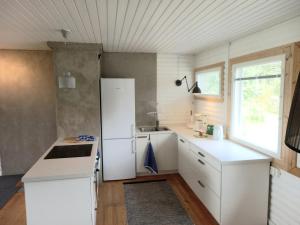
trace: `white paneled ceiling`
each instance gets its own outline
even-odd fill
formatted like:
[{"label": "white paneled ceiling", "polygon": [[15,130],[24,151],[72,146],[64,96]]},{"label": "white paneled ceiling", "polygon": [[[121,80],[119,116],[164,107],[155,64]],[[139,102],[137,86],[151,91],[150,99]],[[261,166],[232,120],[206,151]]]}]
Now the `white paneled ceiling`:
[{"label": "white paneled ceiling", "polygon": [[115,52],[150,52],[173,53],[194,53],[205,48],[238,38],[269,27],[300,15],[300,0],[0,0],[0,49],[48,49],[45,41],[65,41],[59,31],[61,29],[68,29],[72,31],[67,40],[73,42],[103,43],[104,51]]}]

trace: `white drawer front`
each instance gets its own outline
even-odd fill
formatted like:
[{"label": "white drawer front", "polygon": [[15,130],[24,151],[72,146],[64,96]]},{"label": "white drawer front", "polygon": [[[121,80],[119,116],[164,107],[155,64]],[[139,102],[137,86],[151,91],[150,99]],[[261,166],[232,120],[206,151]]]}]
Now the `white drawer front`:
[{"label": "white drawer front", "polygon": [[214,158],[206,152],[201,149],[197,146],[193,145],[195,144],[190,144],[190,148],[192,152],[201,158],[212,166],[219,171],[221,171],[221,164],[219,160],[218,162],[218,160]]},{"label": "white drawer front", "polygon": [[197,180],[194,180],[192,185],[192,189],[197,196],[206,207],[209,211],[220,224],[220,199],[209,187],[205,185],[204,181],[202,181],[195,179]]},{"label": "white drawer front", "polygon": [[202,159],[196,156],[192,153],[190,153],[192,156],[192,162],[195,168],[195,173],[197,174],[197,178],[203,182],[208,186],[219,196],[220,196],[221,192],[221,173],[205,161]]}]

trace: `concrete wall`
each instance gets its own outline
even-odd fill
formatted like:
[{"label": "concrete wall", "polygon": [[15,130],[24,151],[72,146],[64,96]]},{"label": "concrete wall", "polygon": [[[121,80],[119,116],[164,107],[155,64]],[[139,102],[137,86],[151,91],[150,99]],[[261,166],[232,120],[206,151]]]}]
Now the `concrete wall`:
[{"label": "concrete wall", "polygon": [[100,97],[99,86],[100,66],[100,62],[97,55],[102,51],[102,45],[98,44],[81,44],[69,43],[66,46],[64,43],[50,42],[47,44],[53,49],[54,71],[55,76],[57,77],[63,74],[63,72],[68,71],[76,78],[76,89],[57,89],[57,130],[58,136],[64,137],[69,136],[76,136],[81,134],[100,135]]},{"label": "concrete wall", "polygon": [[148,53],[104,53],[102,58],[101,67],[101,71],[102,77],[117,78],[129,78],[135,78],[135,82],[136,86],[135,88],[136,96],[136,126],[149,125],[153,125],[155,121],[153,117],[146,114],[148,112],[152,111],[156,111],[157,99],[157,69],[156,54]]},{"label": "concrete wall", "polygon": [[0,155],[3,174],[17,174],[26,172],[33,164],[49,147],[56,139],[56,126],[55,111],[56,105],[55,86],[55,79],[53,75],[52,53],[49,51],[31,51],[9,50],[0,50],[0,128],[1,132],[0,139]]}]

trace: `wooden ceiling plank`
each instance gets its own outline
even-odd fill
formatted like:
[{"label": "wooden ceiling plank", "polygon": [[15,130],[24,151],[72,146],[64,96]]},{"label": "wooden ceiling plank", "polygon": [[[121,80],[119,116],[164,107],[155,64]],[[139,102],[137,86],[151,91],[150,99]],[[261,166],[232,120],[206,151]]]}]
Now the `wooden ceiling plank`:
[{"label": "wooden ceiling plank", "polygon": [[[54,5],[53,1],[45,0],[39,0],[40,4],[40,5],[43,10],[41,10],[42,12],[46,10],[49,18],[51,17],[53,22],[55,23],[55,26],[57,30],[62,29],[68,29],[72,30],[72,26],[71,26],[67,23],[65,19],[63,19],[60,13],[56,8],[55,3]],[[76,39],[74,36],[71,36],[70,35],[69,40],[73,42],[77,40]],[[61,34],[60,37],[60,41],[63,41],[63,38]]]},{"label": "wooden ceiling plank", "polygon": [[72,19],[74,24],[75,24],[76,28],[76,30],[80,33],[84,40],[84,42],[91,42],[90,37],[83,24],[79,13],[75,2],[73,1],[75,0],[63,0],[64,5],[67,10],[69,15]]},{"label": "wooden ceiling plank", "polygon": [[39,29],[44,32],[53,39],[59,38],[58,37],[58,35],[53,31],[55,31],[55,27],[51,24],[45,16],[40,14],[39,10],[37,9],[35,3],[34,5],[31,1],[25,0],[21,1],[15,1],[23,8],[23,12],[27,15],[28,21],[32,22],[36,21],[38,23],[35,23],[38,28]]},{"label": "wooden ceiling plank", "polygon": [[86,0],[2,0],[0,7],[0,29],[2,33],[0,45],[9,48],[13,46],[32,49],[46,49],[46,41],[64,41],[60,32],[55,32],[61,29],[68,29],[72,31],[67,41],[78,42],[103,43],[104,51],[137,52],[194,53],[220,43],[225,43],[268,28],[296,17],[300,15],[300,0],[294,0],[210,0]]},{"label": "wooden ceiling plank", "polygon": [[[48,7],[46,7],[50,10],[53,9],[54,17],[58,18],[61,22],[61,26],[60,29],[64,29],[74,31],[76,31],[76,27],[74,26],[73,22],[69,16],[64,16],[66,11],[63,11],[64,8],[66,10],[62,2],[60,2],[61,4],[59,5],[57,5],[59,1],[50,0],[43,0],[44,2]],[[81,37],[79,33],[73,32],[72,35],[70,35],[69,39],[75,42],[76,41],[80,41],[81,39]],[[61,7],[59,6],[61,5]]]},{"label": "wooden ceiling plank", "polygon": [[100,27],[101,31],[102,42],[104,50],[106,50],[108,38],[107,29],[108,31],[107,24],[107,1],[105,0],[96,0],[98,14]]},{"label": "wooden ceiling plank", "polygon": [[91,43],[97,43],[97,39],[92,25],[88,6],[86,0],[74,0],[74,3],[78,14],[81,22],[84,28],[84,30],[87,35],[88,36]]},{"label": "wooden ceiling plank", "polygon": [[199,19],[200,16],[201,20],[205,15],[205,13],[203,16],[203,13],[207,12],[208,9],[212,8],[211,11],[212,11],[219,6],[218,2],[223,2],[223,0],[215,0],[211,1],[206,1],[202,2],[192,11],[187,20],[184,19],[179,22],[179,24],[176,24],[176,25],[175,29],[165,34],[160,42],[160,43],[164,43],[164,41],[167,43],[169,42],[164,40],[166,40],[172,41],[176,36],[176,34],[181,33],[182,33],[182,30],[190,23],[196,19]]},{"label": "wooden ceiling plank", "polygon": [[[163,15],[161,18],[161,22],[155,26],[151,33],[147,36],[146,37],[143,41],[143,43],[148,44],[152,41],[154,36],[156,35],[158,31],[160,31],[163,26],[169,21],[171,16],[174,14],[176,14],[176,12],[184,2],[185,1],[181,0],[176,3],[176,5],[173,1],[173,3]],[[185,2],[187,2],[186,0]]]},{"label": "wooden ceiling plank", "polygon": [[130,0],[129,0],[126,2],[126,6],[124,15],[123,19],[121,23],[122,25],[121,24],[121,29],[119,33],[119,37],[117,42],[119,43],[117,44],[115,49],[116,49],[117,52],[119,50],[121,38],[123,34],[124,26],[127,16],[128,12],[129,4],[130,4]]},{"label": "wooden ceiling plank", "polygon": [[108,38],[107,45],[106,49],[109,51],[112,51],[113,47],[113,43],[114,35],[116,27],[117,16],[118,8],[119,1],[117,0],[109,0],[107,3],[108,16],[107,20],[108,26]]},{"label": "wooden ceiling plank", "polygon": [[[167,35],[160,43],[156,48],[159,49],[160,47],[161,46],[166,44],[171,45],[171,42],[173,43],[177,41],[175,40],[180,40],[180,38],[185,38],[185,39],[190,36],[193,31],[200,29],[200,25],[208,21],[214,17],[215,16],[216,16],[228,7],[232,6],[234,3],[241,4],[239,0],[234,0],[232,1],[215,1],[206,6],[204,10],[198,14],[197,15],[194,20],[191,21],[187,24],[182,24],[182,26],[177,28],[175,33],[173,33],[174,37],[172,41],[169,41],[168,40]],[[248,0],[244,0],[243,2],[244,2]]]},{"label": "wooden ceiling plank", "polygon": [[139,9],[141,0],[130,0],[128,6],[126,20],[124,21],[123,32],[124,35],[122,35],[119,41],[119,44],[122,44],[118,46],[118,51],[122,51],[124,46],[126,45],[126,42],[128,38],[128,36],[132,28],[132,25],[137,13],[138,9]]},{"label": "wooden ceiling plank", "polygon": [[158,13],[156,14],[154,14],[154,19],[149,21],[148,28],[147,26],[148,32],[142,37],[145,37],[141,39],[140,38],[138,43],[137,41],[135,48],[139,48],[141,44],[141,47],[143,42],[144,41],[140,41],[147,37],[152,31],[154,28],[159,22],[164,13],[165,13],[170,6],[172,2],[172,0],[167,0],[169,1],[162,1],[162,3],[156,12]]},{"label": "wooden ceiling plank", "polygon": [[128,0],[120,0],[122,1],[118,1],[118,5],[117,12],[116,21],[114,31],[112,46],[112,51],[117,51],[118,47],[119,39],[121,35],[122,29],[126,15],[128,6]]},{"label": "wooden ceiling plank", "polygon": [[200,25],[198,25],[198,31],[194,28],[195,27],[191,28],[189,39],[190,41],[194,41],[195,39],[199,39],[199,35],[201,35],[201,37],[204,37],[204,34],[209,32],[207,30],[214,31],[218,30],[218,27],[223,27],[225,23],[227,29],[229,26],[230,21],[233,21],[236,14],[240,14],[238,13],[243,12],[241,15],[244,17],[248,17],[246,15],[254,5],[254,6],[257,11],[257,5],[254,4],[257,3],[261,5],[258,0],[254,0],[256,1],[249,1],[237,2],[238,5],[233,8],[228,8],[215,16],[212,21],[206,21]]},{"label": "wooden ceiling plank", "polygon": [[97,2],[94,0],[85,0],[85,4],[89,15],[89,19],[91,27],[93,31],[93,35],[94,35],[96,41],[94,42],[99,43],[101,43],[102,42],[101,31],[98,14],[97,6]]},{"label": "wooden ceiling plank", "polygon": [[[272,7],[267,7],[267,11],[272,13],[269,15],[266,15],[261,12],[266,8],[264,7],[263,7],[254,14],[251,11],[245,12],[245,16],[243,20],[236,21],[237,30],[230,29],[230,26],[226,26],[226,29],[224,29],[222,37],[224,37],[221,39],[227,39],[227,42],[235,39],[232,35],[232,33],[241,31],[241,27],[248,27],[252,24],[254,24],[250,22],[254,20],[251,17],[256,18],[260,21],[264,21],[264,17],[269,17],[270,15],[274,18],[279,16],[276,14],[274,14],[274,10],[278,8],[286,10],[287,9],[286,7],[292,8],[289,6],[285,5],[285,6],[276,4],[278,5],[272,5]],[[213,35],[213,31],[210,35],[205,38],[205,39],[210,41],[210,43],[215,43],[215,46],[216,45],[225,41],[221,40],[220,36]],[[194,49],[194,51],[201,51],[201,49],[196,47],[197,48],[193,47],[189,49],[191,50]],[[257,26],[253,25],[255,30],[251,30],[253,31],[250,33],[257,32]],[[197,46],[198,43],[197,43],[195,38],[195,43],[194,41],[193,46]],[[242,34],[241,36],[237,37],[236,38],[240,38],[246,35],[247,34]],[[296,11],[300,9],[296,8]],[[266,26],[267,29],[270,26]],[[205,46],[202,50],[206,48]],[[226,37],[226,33],[228,34]],[[225,22],[223,25],[226,24]],[[294,7],[296,6],[291,6]],[[245,23],[242,22],[244,21]]]},{"label": "wooden ceiling plank", "polygon": [[[19,38],[21,34],[21,37],[23,38],[24,36],[31,40],[32,42],[36,41],[37,36],[35,35],[31,32],[25,29],[24,31],[19,34],[21,29],[24,29],[24,27],[20,24],[6,16],[4,13],[1,13],[0,16],[0,27],[2,34],[2,39],[6,32],[8,33],[9,32],[11,33],[11,37],[8,39],[11,40],[11,38],[15,37]],[[1,11],[1,7],[0,9]]]},{"label": "wooden ceiling plank", "polygon": [[97,12],[97,16],[98,24],[99,34],[102,45],[104,41],[103,39],[101,25],[100,15],[99,17],[100,13],[100,9],[99,2],[100,1],[96,0],[95,1]]},{"label": "wooden ceiling plank", "polygon": [[[157,45],[157,44],[161,39],[162,36],[169,32],[170,29],[176,25],[176,22],[180,20],[180,18],[183,18],[182,21],[187,18],[190,14],[192,12],[199,8],[203,3],[205,1],[200,1],[200,4],[199,1],[191,0],[193,1],[187,2],[189,1],[185,1],[186,5],[178,14],[174,14],[170,17],[172,20],[170,23],[165,25],[164,29],[161,29],[161,32],[157,32],[156,35],[155,40],[152,44],[151,42],[151,47]],[[196,6],[193,4],[197,4]],[[173,18],[171,17],[175,17]]]},{"label": "wooden ceiling plank", "polygon": [[[201,33],[201,37],[205,40],[211,39],[211,37],[215,34],[214,30],[220,30],[221,27],[226,27],[225,31],[230,31],[231,34],[235,34],[229,29],[234,26],[238,26],[240,30],[243,27],[247,27],[250,25],[247,25],[253,23],[254,19],[259,20],[260,16],[265,15],[263,11],[266,10],[272,14],[276,8],[281,8],[284,6],[279,2],[276,3],[278,4],[272,4],[271,6],[267,7],[267,5],[261,5],[258,1],[257,4],[260,4],[261,8],[257,9],[257,6],[253,8],[255,8],[255,13],[249,9],[252,9],[248,7],[245,7],[242,13],[243,17],[238,19],[232,19],[232,17],[231,16],[231,21],[228,21],[222,18],[222,20],[218,23],[214,23],[219,25],[218,26],[218,27],[213,26],[214,28],[215,29],[211,28],[208,32],[208,29],[203,29],[206,31]],[[193,37],[193,39],[189,39],[190,42],[198,42],[199,37],[200,33],[196,33]],[[224,39],[224,34],[222,31],[222,36]],[[234,11],[232,11],[232,14],[235,15]],[[264,3],[268,4],[267,2]]]},{"label": "wooden ceiling plank", "polygon": [[147,10],[148,12],[149,6],[151,1],[149,0],[143,0],[142,3],[138,9],[136,13],[135,18],[133,21],[131,28],[131,32],[128,32],[128,35],[125,42],[126,43],[123,48],[123,51],[128,51],[129,46],[132,42],[132,41],[138,30],[144,20]]},{"label": "wooden ceiling plank", "polygon": [[136,42],[137,44],[143,34],[145,33],[145,31],[149,26],[150,22],[154,17],[154,16],[158,10],[159,7],[161,6],[162,0],[158,0],[160,1],[151,1],[151,6],[150,4],[149,10],[147,10],[145,18],[148,18],[144,20],[143,26],[142,24],[141,26],[142,28],[139,34],[137,34],[133,42],[134,42],[133,46],[131,46],[131,48],[132,50],[136,48]]},{"label": "wooden ceiling plank", "polygon": [[15,23],[20,25],[19,28],[19,32],[29,32],[36,35],[35,40],[45,41],[46,40],[48,35],[43,31],[40,30],[40,27],[35,24],[31,24],[31,22],[22,10],[22,8],[17,2],[7,1],[6,0],[6,5],[2,4],[0,5],[6,7],[1,10],[3,14],[6,18],[10,18],[11,22],[15,21]]},{"label": "wooden ceiling plank", "polygon": [[[76,42],[84,42],[85,40],[84,36],[83,35],[79,30],[69,11],[69,10],[66,6],[63,0],[62,1],[52,0],[51,0],[53,5],[54,5],[56,10],[59,14],[61,19],[63,20],[68,24],[70,31],[71,29],[71,33],[69,36],[73,38]],[[63,27],[61,28],[66,29],[68,28],[63,28]]]}]

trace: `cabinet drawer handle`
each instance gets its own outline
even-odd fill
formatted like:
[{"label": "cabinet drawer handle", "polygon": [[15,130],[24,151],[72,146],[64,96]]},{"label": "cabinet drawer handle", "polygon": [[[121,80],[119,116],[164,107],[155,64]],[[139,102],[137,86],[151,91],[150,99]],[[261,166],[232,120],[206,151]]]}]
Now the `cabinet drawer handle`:
[{"label": "cabinet drawer handle", "polygon": [[199,152],[198,153],[199,155],[203,157],[205,157],[205,155],[203,153]]},{"label": "cabinet drawer handle", "polygon": [[205,188],[205,185],[199,180],[198,179],[198,184],[203,188]]},{"label": "cabinet drawer handle", "polygon": [[184,143],[186,142],[182,139],[178,139],[183,143]]},{"label": "cabinet drawer handle", "polygon": [[206,165],[205,164],[202,160],[198,159],[198,162],[202,164],[202,165]]},{"label": "cabinet drawer handle", "polygon": [[139,136],[136,138],[147,138],[149,136]]}]

